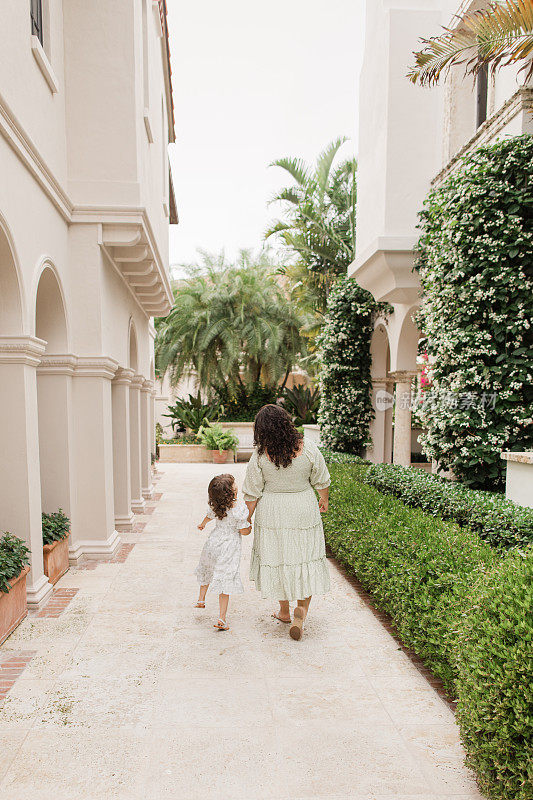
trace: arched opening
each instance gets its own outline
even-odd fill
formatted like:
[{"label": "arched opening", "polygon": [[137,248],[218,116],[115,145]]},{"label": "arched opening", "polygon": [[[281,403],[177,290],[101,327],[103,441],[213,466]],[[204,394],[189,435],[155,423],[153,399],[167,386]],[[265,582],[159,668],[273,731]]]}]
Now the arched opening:
[{"label": "arched opening", "polygon": [[[418,370],[417,360],[420,332],[415,319],[417,305],[408,309],[402,319],[396,344],[395,365],[394,373],[396,382],[395,392],[393,438],[393,462],[405,466],[410,466],[413,462],[413,452],[421,453],[421,448],[418,440],[421,433],[420,427],[416,425],[416,411],[413,419],[413,402],[415,395]],[[413,431],[413,420],[415,424]]]},{"label": "arched opening", "polygon": [[132,320],[130,320],[129,333],[128,362],[128,367],[133,370],[137,374],[138,366],[138,355],[137,338],[135,326]]},{"label": "arched opening", "polygon": [[46,265],[41,273],[37,287],[35,305],[35,335],[46,342],[45,352],[37,372],[37,390],[42,509],[49,514],[61,508],[71,517],[71,480],[70,445],[71,441],[70,414],[72,399],[72,376],[73,368],[72,357],[68,353],[68,332],[66,311],[59,282],[52,265]]},{"label": "arched opening", "polygon": [[22,298],[14,256],[7,236],[3,230],[0,222],[0,336],[12,336],[21,335],[23,331]]},{"label": "arched opening", "polygon": [[392,454],[393,395],[392,391],[393,387],[389,377],[390,367],[390,346],[386,322],[382,319],[378,319],[372,336],[370,349],[372,361],[371,371],[372,383],[372,400],[374,412],[374,418],[371,423],[370,431],[373,446],[367,450],[367,458],[375,463],[390,463]]}]

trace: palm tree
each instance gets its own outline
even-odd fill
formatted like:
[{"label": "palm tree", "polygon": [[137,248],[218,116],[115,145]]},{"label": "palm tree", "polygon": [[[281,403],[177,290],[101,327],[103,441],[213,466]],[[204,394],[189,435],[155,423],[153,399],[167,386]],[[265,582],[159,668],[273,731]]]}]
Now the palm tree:
[{"label": "palm tree", "polygon": [[437,83],[443,71],[455,65],[464,64],[466,73],[476,75],[480,70],[489,66],[493,73],[501,66],[524,62],[522,69],[527,69],[526,83],[533,73],[533,0],[499,0],[489,4],[488,8],[475,11],[465,15],[455,29],[444,28],[444,33],[439,36],[420,40],[425,46],[423,50],[415,53],[415,64],[408,73],[411,82],[430,85]]},{"label": "palm tree", "polygon": [[276,276],[278,266],[266,251],[256,257],[251,251],[242,250],[233,266],[228,263],[223,253],[215,256],[200,252],[200,264],[186,267],[187,277],[176,286],[174,305],[168,317],[157,324],[156,359],[158,374],[163,375],[168,372],[171,384],[176,385],[183,376],[194,373],[201,388],[244,385],[260,381],[274,385],[285,376],[285,380],[299,358],[305,354],[305,340],[302,333],[307,323],[305,316],[291,305]]},{"label": "palm tree", "polygon": [[281,158],[269,165],[283,168],[293,178],[293,184],[283,189],[272,198],[271,203],[280,202],[283,208],[283,217],[272,224],[266,232],[265,239],[274,236],[280,239],[287,253],[292,257],[296,256],[296,262],[284,268],[296,298],[305,306],[319,312],[323,312],[330,289],[339,275],[345,274],[348,266],[355,257],[356,162],[354,158],[345,160],[335,167],[334,162],[340,148],[347,140],[343,136],[330,143],[320,155],[312,168],[299,158]]}]

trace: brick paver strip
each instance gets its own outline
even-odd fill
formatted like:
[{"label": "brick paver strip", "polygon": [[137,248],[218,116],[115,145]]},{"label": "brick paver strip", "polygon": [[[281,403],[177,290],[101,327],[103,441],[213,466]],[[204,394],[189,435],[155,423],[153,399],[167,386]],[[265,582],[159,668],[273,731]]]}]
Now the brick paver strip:
[{"label": "brick paver strip", "polygon": [[124,543],[118,548],[116,553],[112,557],[103,559],[93,560],[88,560],[80,564],[76,568],[79,570],[93,570],[101,564],[107,564],[124,563],[135,545],[135,543]]},{"label": "brick paver strip", "polygon": [[147,523],[146,521],[137,521],[133,523],[132,528],[132,532],[135,533],[141,533],[144,529],[146,527]]},{"label": "brick paver strip", "polygon": [[162,493],[155,493],[153,496],[153,501],[157,502],[161,500],[162,496]]},{"label": "brick paver strip", "polygon": [[38,618],[58,618],[67,607],[79,590],[78,588],[53,589],[54,591],[48,603],[35,614],[31,616],[35,616]]},{"label": "brick paver strip", "polygon": [[29,651],[0,651],[0,701],[1,703],[14,684],[16,680],[23,672],[27,665],[35,655],[36,651],[33,650]]}]

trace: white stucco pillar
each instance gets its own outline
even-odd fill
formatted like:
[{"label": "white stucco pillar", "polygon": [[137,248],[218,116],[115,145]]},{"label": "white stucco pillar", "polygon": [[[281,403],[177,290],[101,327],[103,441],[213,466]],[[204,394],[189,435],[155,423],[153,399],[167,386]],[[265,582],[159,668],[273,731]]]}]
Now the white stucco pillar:
[{"label": "white stucco pillar", "polygon": [[73,426],[76,488],[74,501],[76,525],[71,537],[70,558],[74,562],[83,557],[98,559],[112,556],[120,543],[120,538],[115,528],[114,513],[113,446],[111,382],[118,366],[114,360],[100,356],[90,357],[78,357],[73,380]]},{"label": "white stucco pillar", "polygon": [[397,372],[392,375],[395,380],[394,432],[393,463],[405,466],[410,466],[411,462],[411,381],[412,375],[408,372]]},{"label": "white stucco pillar", "polygon": [[367,448],[366,457],[374,463],[390,463],[392,455],[392,411],[394,399],[393,391],[393,385],[386,377],[372,380],[372,403],[374,411],[374,417],[369,426],[369,433],[372,443],[371,447]]},{"label": "white stucco pillar", "polygon": [[114,509],[115,529],[119,531],[131,531],[134,516],[131,510],[131,470],[130,447],[130,411],[129,402],[131,381],[134,375],[134,370],[119,368],[112,383],[112,414],[113,438]]},{"label": "white stucco pillar", "polygon": [[73,487],[74,461],[72,451],[72,378],[77,360],[73,354],[43,356],[37,371],[37,384],[42,510],[50,513],[62,508],[75,526],[72,519],[73,505]]},{"label": "white stucco pillar", "polygon": [[151,392],[149,401],[150,405],[150,420],[151,442],[151,451],[155,456],[156,450],[156,441],[155,418],[155,401],[156,391],[154,386]]},{"label": "white stucco pillar", "polygon": [[32,336],[0,336],[0,530],[10,532],[25,541],[30,550],[30,571],[27,577],[27,602],[30,607],[37,608],[46,602],[53,589],[43,571],[43,550],[41,520],[41,500],[36,370],[45,349],[45,342]]},{"label": "white stucco pillar", "polygon": [[151,499],[153,495],[153,491],[151,465],[152,439],[151,425],[152,415],[151,404],[153,385],[152,380],[145,380],[141,388],[140,402],[141,404],[141,481],[142,495],[144,499]]},{"label": "white stucco pillar", "polygon": [[141,390],[144,380],[143,376],[139,375],[134,375],[131,382],[130,391],[130,452],[131,474],[131,493],[132,497],[131,506],[132,511],[136,513],[142,513],[145,507],[145,502],[142,495],[141,456]]}]

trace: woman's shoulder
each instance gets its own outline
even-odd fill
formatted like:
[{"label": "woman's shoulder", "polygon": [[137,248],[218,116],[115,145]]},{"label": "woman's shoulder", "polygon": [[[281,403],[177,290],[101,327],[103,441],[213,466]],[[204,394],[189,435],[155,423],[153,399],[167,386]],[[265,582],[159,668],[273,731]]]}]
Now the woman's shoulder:
[{"label": "woman's shoulder", "polygon": [[304,436],[303,443],[302,452],[312,459],[320,452],[317,444],[313,441],[305,437]]}]

